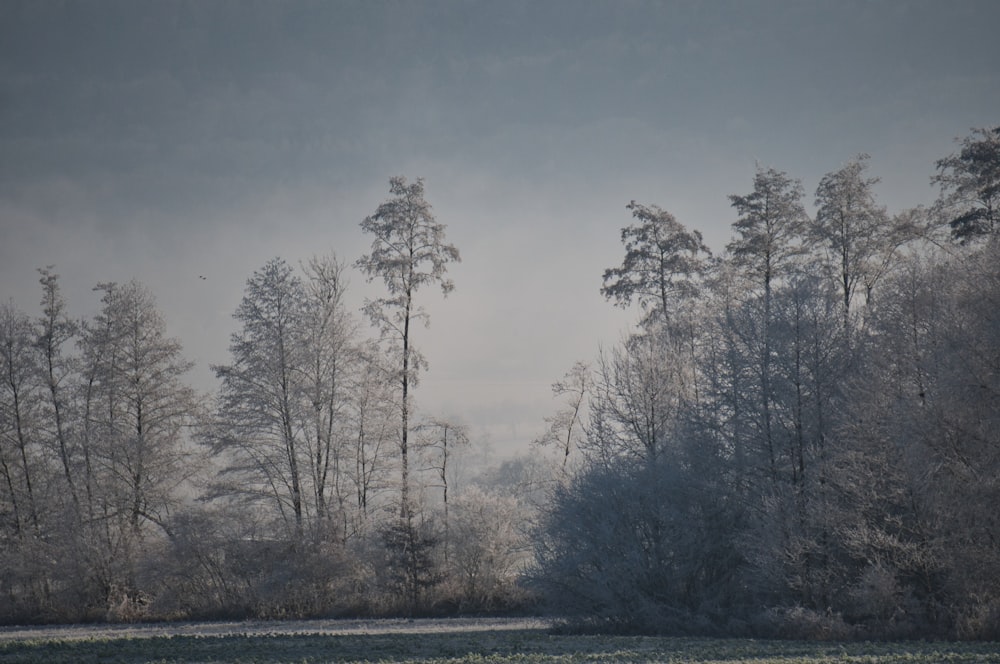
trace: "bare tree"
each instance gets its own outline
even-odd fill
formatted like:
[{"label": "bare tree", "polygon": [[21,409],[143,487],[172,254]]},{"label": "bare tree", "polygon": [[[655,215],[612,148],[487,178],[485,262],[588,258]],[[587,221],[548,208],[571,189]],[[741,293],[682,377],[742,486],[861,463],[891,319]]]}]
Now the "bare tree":
[{"label": "bare tree", "polygon": [[859,286],[863,288],[866,303],[870,302],[874,286],[886,271],[893,254],[905,237],[890,220],[884,206],[877,205],[873,189],[880,179],[864,177],[869,158],[868,154],[860,154],[840,169],[823,177],[816,191],[817,214],[810,230],[811,237],[824,249],[839,285],[843,304],[843,322],[846,338],[850,340],[852,304]]},{"label": "bare tree", "polygon": [[469,446],[469,437],[466,427],[444,418],[432,418],[416,426],[421,451],[426,459],[425,470],[434,472],[436,484],[442,491],[444,527],[444,560],[447,565],[449,553],[449,459],[456,449]]},{"label": "bare tree", "polygon": [[30,318],[11,303],[0,305],[0,427],[0,469],[2,473],[5,492],[4,511],[8,513],[14,535],[21,538],[30,530],[37,535],[39,528],[39,509],[35,474],[39,469],[33,457],[39,454],[38,444],[35,438],[39,431],[38,410],[40,393],[37,368],[32,346],[33,334]]},{"label": "bare tree", "polygon": [[393,370],[385,367],[385,360],[376,343],[372,342],[363,345],[359,364],[351,382],[350,420],[353,437],[351,449],[352,467],[350,478],[353,485],[355,516],[351,529],[353,534],[362,535],[366,533],[370,515],[377,504],[378,498],[389,485],[388,476],[393,469],[393,444],[396,434],[396,422],[398,418],[398,385],[388,377],[394,374]]},{"label": "bare tree", "polygon": [[654,333],[642,333],[630,337],[618,346],[601,353],[597,362],[590,400],[589,426],[583,449],[590,460],[605,465],[624,458],[653,464],[676,439],[683,399],[677,375],[671,363],[672,356],[669,347]]},{"label": "bare tree", "polygon": [[106,283],[97,286],[103,294],[101,312],[85,326],[82,345],[86,391],[87,436],[85,454],[87,465],[90,529],[98,538],[89,539],[98,546],[91,554],[91,564],[101,581],[109,607],[129,606],[142,601],[135,574],[141,546],[155,531],[171,535],[170,519],[189,469],[186,430],[196,409],[194,393],[182,380],[192,364],[182,357],[180,343],[166,336],[166,326],[151,293],[136,281],[124,284]]},{"label": "bare tree", "polygon": [[776,170],[758,168],[754,181],[754,190],[748,195],[731,195],[729,200],[740,216],[733,226],[737,236],[727,245],[733,262],[747,270],[762,291],[763,306],[760,323],[759,345],[760,409],[761,432],[767,449],[772,480],[777,479],[777,453],[774,440],[772,404],[771,333],[773,291],[778,279],[790,272],[795,259],[803,253],[802,239],[809,218],[800,202],[803,194],[801,183]]},{"label": "bare tree", "polygon": [[72,387],[69,383],[77,373],[76,361],[69,344],[77,338],[79,324],[69,318],[59,284],[59,276],[52,271],[54,267],[39,269],[41,283],[43,287],[42,310],[43,314],[38,321],[39,331],[36,343],[42,356],[42,371],[47,390],[52,423],[50,436],[54,441],[70,495],[75,506],[79,507],[79,499],[70,437],[71,433],[67,420]]},{"label": "bare tree", "polygon": [[561,380],[552,384],[552,391],[554,398],[565,397],[566,401],[565,406],[554,415],[544,418],[549,427],[540,437],[534,440],[533,444],[541,446],[554,446],[559,450],[561,458],[561,468],[564,474],[567,470],[567,465],[572,449],[579,447],[584,435],[584,406],[591,389],[592,379],[590,365],[577,361]]},{"label": "bare tree", "polygon": [[358,352],[354,345],[357,326],[345,308],[344,297],[347,285],[342,263],[334,256],[312,258],[304,267],[306,277],[303,319],[305,352],[300,370],[303,394],[310,420],[309,425],[303,427],[303,435],[308,451],[307,457],[318,526],[321,532],[323,524],[332,522],[334,515],[330,500],[335,500],[337,512],[345,513],[348,496],[344,480],[346,475],[344,465],[350,460],[345,457],[346,442],[350,435],[348,428],[348,380],[356,368]]},{"label": "bare tree", "polygon": [[229,453],[230,465],[225,471],[236,479],[226,490],[269,502],[298,539],[304,532],[307,505],[304,501],[304,481],[302,463],[303,416],[301,411],[299,370],[302,366],[303,348],[302,339],[305,293],[302,282],[283,259],[273,259],[248,279],[246,292],[234,316],[243,327],[232,335],[230,346],[232,364],[213,367],[222,383],[217,426],[212,442],[217,451]]},{"label": "bare tree", "polygon": [[415,304],[415,293],[425,285],[437,284],[446,296],[453,288],[453,283],[445,276],[448,263],[461,261],[458,249],[444,241],[445,225],[438,223],[433,216],[430,204],[424,199],[424,186],[422,178],[408,185],[404,177],[392,177],[390,181],[390,199],[378,206],[375,212],[361,223],[362,230],[374,236],[370,253],[359,258],[355,265],[366,275],[369,282],[381,277],[389,296],[365,302],[365,311],[384,336],[399,344],[400,354],[401,417],[399,445],[401,466],[401,514],[404,519],[410,519],[408,442],[410,406],[409,393],[424,362],[412,345],[411,324],[416,320],[428,321],[427,314]]},{"label": "bare tree", "polygon": [[452,553],[446,564],[458,591],[460,610],[493,611],[518,602],[521,592],[518,581],[523,567],[529,560],[527,534],[522,522],[526,509],[521,497],[488,492],[472,485],[454,500],[454,523],[452,529]]}]

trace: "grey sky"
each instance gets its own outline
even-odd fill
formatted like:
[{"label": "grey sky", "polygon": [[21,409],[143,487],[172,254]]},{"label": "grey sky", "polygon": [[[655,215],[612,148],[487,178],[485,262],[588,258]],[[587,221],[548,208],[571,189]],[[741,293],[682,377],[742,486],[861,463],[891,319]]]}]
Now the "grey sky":
[{"label": "grey sky", "polygon": [[[35,314],[39,292],[35,268],[55,263],[77,315],[96,310],[95,282],[138,278],[155,292],[171,331],[198,365],[191,378],[204,390],[215,388],[208,363],[225,362],[231,319],[249,275],[274,255],[294,262],[331,250],[351,262],[368,248],[357,224],[387,197],[389,176],[425,177],[428,198],[464,259],[450,271],[457,289],[447,300],[426,292],[432,327],[416,339],[432,365],[417,392],[418,405],[431,412],[457,415],[499,445],[530,441],[554,406],[547,387],[578,359],[591,359],[600,343],[613,343],[634,318],[603,301],[598,292],[602,270],[620,262],[619,228],[630,221],[625,206],[631,199],[667,208],[721,251],[734,217],[725,195],[750,191],[755,162],[787,171],[812,192],[820,177],[860,152],[870,153],[882,200],[892,211],[933,200],[932,168],[971,127],[1000,123],[1000,2],[923,2],[589,2],[582,0],[526,2],[5,2],[0,3],[0,294]],[[353,297],[357,304],[374,289],[353,273]]]}]

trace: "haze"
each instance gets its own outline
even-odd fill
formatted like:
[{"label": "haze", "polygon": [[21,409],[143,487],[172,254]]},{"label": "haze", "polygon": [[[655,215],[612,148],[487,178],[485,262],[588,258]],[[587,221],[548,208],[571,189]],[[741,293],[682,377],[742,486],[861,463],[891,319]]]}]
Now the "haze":
[{"label": "haze", "polygon": [[[427,197],[464,260],[449,269],[457,290],[446,299],[429,291],[422,296],[432,323],[414,339],[431,364],[416,394],[420,409],[459,417],[500,450],[516,449],[540,433],[554,405],[548,387],[574,363],[617,341],[638,315],[613,308],[599,293],[602,271],[621,261],[619,229],[631,221],[625,206],[630,200],[663,206],[722,252],[735,216],[725,195],[750,191],[756,163],[785,170],[812,192],[820,178],[862,151],[872,154],[870,173],[883,179],[877,193],[890,212],[934,200],[934,161],[954,151],[953,138],[996,122],[1000,101],[999,5],[994,2],[474,2],[62,3],[8,1],[0,6],[0,294],[34,315],[41,292],[35,268],[55,264],[74,314],[89,315],[98,307],[97,282],[139,279],[155,293],[168,325],[197,366],[190,379],[206,393],[217,386],[208,365],[226,362],[233,315],[249,275],[275,255],[294,263],[331,250],[351,263],[369,247],[358,223],[387,197],[390,176],[425,177]],[[351,297],[358,305],[378,288],[354,272]]]}]

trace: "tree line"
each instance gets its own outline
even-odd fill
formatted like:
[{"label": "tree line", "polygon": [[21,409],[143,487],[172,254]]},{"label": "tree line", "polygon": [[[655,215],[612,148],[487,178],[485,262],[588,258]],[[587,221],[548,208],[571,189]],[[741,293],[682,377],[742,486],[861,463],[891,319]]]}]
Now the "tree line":
[{"label": "tree line", "polygon": [[822,177],[814,193],[815,213],[807,213],[803,184],[779,170],[758,167],[750,193],[729,196],[734,212],[732,239],[721,256],[712,256],[701,237],[658,206],[629,203],[634,222],[621,231],[625,260],[604,272],[602,293],[618,306],[638,305],[643,315],[637,331],[587,365],[577,364],[554,389],[566,402],[539,443],[557,445],[567,471],[541,515],[534,578],[553,606],[589,626],[640,631],[851,637],[942,636],[995,639],[1000,633],[1000,360],[1000,128],[976,130],[961,142],[960,151],[937,162],[937,204],[892,215],[877,200],[866,154]]},{"label": "tree line", "polygon": [[41,314],[32,316],[7,303],[0,311],[0,621],[21,622],[339,615],[393,615],[453,611],[484,611],[521,605],[528,594],[517,586],[517,571],[526,554],[520,496],[485,475],[470,478],[458,495],[447,491],[456,478],[455,461],[471,443],[465,424],[414,410],[412,392],[426,363],[413,342],[415,323],[427,321],[417,294],[429,286],[451,291],[446,265],[460,259],[425,199],[423,182],[392,178],[389,199],[360,225],[373,239],[371,251],[354,264],[371,280],[383,280],[387,296],[365,302],[364,312],[378,333],[372,336],[345,304],[347,264],[334,255],[314,257],[296,268],[281,258],[272,259],[250,276],[236,310],[227,363],[212,367],[220,384],[216,395],[198,395],[184,380],[191,365],[167,329],[150,291],[139,282],[98,284],[102,308],[92,319],[72,319],[53,268],[40,269]]},{"label": "tree line", "polygon": [[[1000,619],[1000,523],[998,519],[1000,352],[999,128],[976,130],[936,166],[937,204],[891,215],[878,203],[865,154],[820,179],[809,214],[802,183],[774,168],[757,168],[750,193],[732,195],[733,237],[720,256],[660,206],[630,202],[633,223],[622,229],[623,262],[604,271],[602,294],[616,305],[640,310],[636,331],[589,362],[577,362],[552,389],[563,406],[549,418],[530,455],[458,475],[471,435],[463,423],[416,409],[413,394],[426,363],[419,351],[420,295],[428,289],[453,290],[446,268],[461,258],[426,201],[423,180],[390,179],[389,198],[360,224],[373,243],[352,265],[331,254],[295,265],[276,257],[249,276],[214,395],[200,395],[185,382],[188,363],[145,285],[100,283],[101,311],[83,321],[70,317],[54,267],[40,269],[41,307],[33,316],[7,303],[0,310],[0,622],[445,614],[545,609],[588,627],[634,631],[819,636],[995,636]],[[384,287],[385,296],[365,301],[360,317],[345,305],[350,265]]]}]

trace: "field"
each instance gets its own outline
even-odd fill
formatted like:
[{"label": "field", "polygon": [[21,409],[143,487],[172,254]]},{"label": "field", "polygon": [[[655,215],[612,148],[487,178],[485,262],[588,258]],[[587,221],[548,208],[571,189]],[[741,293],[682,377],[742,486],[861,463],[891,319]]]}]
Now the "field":
[{"label": "field", "polygon": [[310,621],[263,623],[206,623],[134,626],[95,626],[39,628],[0,628],[0,663],[93,663],[172,662],[295,664],[334,662],[474,662],[483,663],[670,662],[772,664],[816,664],[828,662],[934,664],[941,662],[968,663],[1000,662],[1000,643],[936,643],[930,642],[870,643],[814,643],[787,641],[570,635],[550,634],[545,623],[535,620],[387,620],[383,621]]}]

